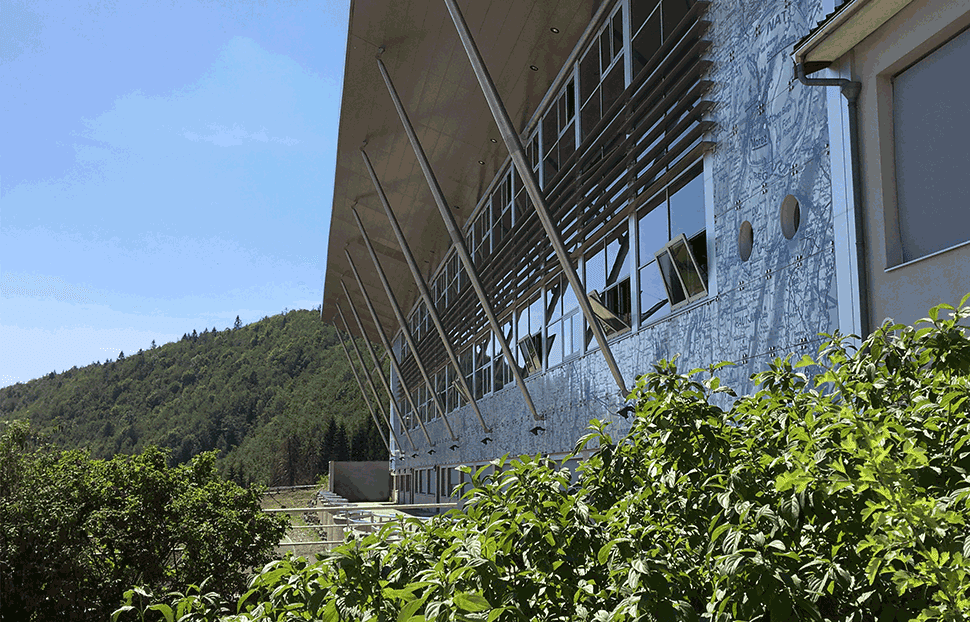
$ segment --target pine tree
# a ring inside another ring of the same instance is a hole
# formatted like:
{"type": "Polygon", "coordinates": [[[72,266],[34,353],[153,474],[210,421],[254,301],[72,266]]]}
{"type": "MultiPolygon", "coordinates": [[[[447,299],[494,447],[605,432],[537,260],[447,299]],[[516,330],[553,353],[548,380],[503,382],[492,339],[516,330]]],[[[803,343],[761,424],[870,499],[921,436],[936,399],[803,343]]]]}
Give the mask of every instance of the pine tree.
{"type": "Polygon", "coordinates": [[[351,459],[350,452],[350,444],[345,426],[342,423],[337,425],[336,435],[334,439],[334,448],[332,460],[339,461],[347,461],[351,459]]]}
{"type": "Polygon", "coordinates": [[[121,351],[118,356],[117,360],[120,361],[126,360],[125,359],[125,355],[123,351],[121,351]]]}
{"type": "Polygon", "coordinates": [[[156,341],[153,339],[151,343],[151,349],[153,349],[153,350],[157,347],[156,345],[156,341]]]}
{"type": "Polygon", "coordinates": [[[239,316],[237,315],[233,326],[233,330],[237,330],[241,328],[242,324],[239,316]]]}

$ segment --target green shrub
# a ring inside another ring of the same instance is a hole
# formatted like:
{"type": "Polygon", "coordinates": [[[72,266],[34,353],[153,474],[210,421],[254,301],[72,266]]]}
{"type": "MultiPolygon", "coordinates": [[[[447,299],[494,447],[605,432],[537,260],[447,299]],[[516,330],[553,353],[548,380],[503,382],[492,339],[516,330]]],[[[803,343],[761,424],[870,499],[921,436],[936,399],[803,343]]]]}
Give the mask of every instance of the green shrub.
{"type": "Polygon", "coordinates": [[[351,541],[313,563],[294,557],[269,564],[235,604],[224,598],[218,605],[176,599],[181,619],[272,620],[630,620],[789,621],[966,620],[970,615],[970,345],[964,326],[970,306],[940,317],[945,305],[934,309],[922,329],[887,324],[854,349],[842,336],[833,335],[814,358],[776,360],[756,378],[758,393],[735,400],[728,411],[716,405],[732,392],[715,377],[718,367],[681,374],[672,362],[662,362],[639,379],[631,396],[637,411],[628,434],[615,442],[597,420],[577,446],[596,450],[579,468],[578,479],[541,456],[494,461],[495,474],[475,473],[464,510],[425,522],[410,520],[384,528],[383,533],[351,541]],[[388,543],[387,537],[404,529],[410,533],[403,540],[388,543]]]}
{"type": "Polygon", "coordinates": [[[215,475],[215,453],[202,454],[178,468],[167,467],[165,453],[153,447],[141,454],[94,461],[81,451],[58,451],[35,442],[26,423],[14,422],[0,431],[0,620],[22,622],[32,620],[106,620],[121,601],[125,590],[136,584],[161,592],[208,578],[208,585],[225,595],[239,594],[245,589],[249,567],[266,563],[286,528],[283,520],[261,513],[258,491],[247,491],[215,475]]]}

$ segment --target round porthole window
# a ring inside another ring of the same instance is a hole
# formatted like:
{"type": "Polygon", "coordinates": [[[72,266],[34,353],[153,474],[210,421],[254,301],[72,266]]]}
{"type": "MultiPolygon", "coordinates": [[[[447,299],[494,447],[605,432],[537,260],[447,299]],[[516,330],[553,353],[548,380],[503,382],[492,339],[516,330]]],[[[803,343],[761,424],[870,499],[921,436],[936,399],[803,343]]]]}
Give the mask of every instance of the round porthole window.
{"type": "Polygon", "coordinates": [[[738,245],[740,258],[744,262],[748,261],[752,251],[753,243],[753,229],[751,223],[748,221],[744,221],[740,227],[738,245]]]}
{"type": "Polygon", "coordinates": [[[782,200],[780,211],[780,216],[782,232],[785,238],[790,240],[795,236],[800,224],[800,207],[797,199],[793,195],[789,194],[782,200]]]}

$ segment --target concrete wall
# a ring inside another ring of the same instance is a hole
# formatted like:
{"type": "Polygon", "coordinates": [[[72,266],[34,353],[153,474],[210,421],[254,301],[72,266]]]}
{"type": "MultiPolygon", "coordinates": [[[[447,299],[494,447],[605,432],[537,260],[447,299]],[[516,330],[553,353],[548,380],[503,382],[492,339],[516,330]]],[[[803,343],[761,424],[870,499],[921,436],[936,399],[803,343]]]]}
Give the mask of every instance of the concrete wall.
{"type": "Polygon", "coordinates": [[[351,502],[374,501],[386,501],[390,499],[391,487],[391,475],[387,461],[364,461],[358,462],[330,461],[329,491],[342,497],[351,502]]]}
{"type": "MultiPolygon", "coordinates": [[[[708,117],[718,124],[712,135],[718,146],[704,157],[711,287],[710,295],[660,321],[614,340],[610,345],[628,385],[661,358],[679,356],[678,365],[683,371],[728,359],[737,365],[720,370],[721,378],[740,393],[752,391],[749,374],[762,370],[776,355],[814,353],[822,339],[818,334],[839,328],[826,95],[825,89],[803,86],[794,79],[790,54],[793,44],[824,16],[825,8],[816,0],[780,2],[716,0],[704,18],[714,22],[709,35],[714,44],[709,56],[715,63],[708,76],[716,84],[706,98],[717,103],[708,117]],[[801,205],[801,226],[791,241],[781,233],[780,204],[787,194],[795,195],[801,205]],[[749,261],[741,262],[738,249],[738,231],[744,220],[752,224],[755,242],[749,261]]],[[[492,432],[485,434],[469,406],[448,415],[459,441],[452,443],[440,419],[426,425],[435,445],[433,455],[424,446],[393,463],[396,469],[485,462],[503,454],[555,454],[571,450],[593,417],[608,420],[616,437],[624,432],[628,423],[615,414],[624,402],[598,349],[525,380],[544,421],[533,421],[514,383],[479,401],[492,432]],[[531,434],[536,425],[545,429],[531,434]]]]}
{"type": "MultiPolygon", "coordinates": [[[[862,143],[864,208],[866,215],[867,274],[870,288],[870,326],[875,329],[886,318],[910,324],[925,316],[929,307],[944,302],[955,304],[970,290],[970,246],[962,246],[900,265],[898,233],[895,228],[896,190],[892,119],[892,77],[970,25],[970,3],[947,0],[916,0],[858,45],[847,62],[852,66],[853,79],[862,81],[863,88],[860,98],[860,138],[862,143]]],[[[966,78],[953,76],[958,81],[966,78]]]]}

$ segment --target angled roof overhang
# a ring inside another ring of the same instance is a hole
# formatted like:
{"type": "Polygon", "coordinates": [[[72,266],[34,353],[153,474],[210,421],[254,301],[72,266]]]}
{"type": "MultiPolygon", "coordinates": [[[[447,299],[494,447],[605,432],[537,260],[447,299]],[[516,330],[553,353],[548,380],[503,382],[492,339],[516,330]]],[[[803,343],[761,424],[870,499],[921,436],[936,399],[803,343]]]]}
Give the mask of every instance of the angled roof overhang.
{"type": "Polygon", "coordinates": [[[827,67],[844,55],[909,4],[913,0],[849,0],[841,5],[821,22],[805,37],[794,46],[793,57],[796,63],[803,63],[809,74],[827,67]]]}
{"type": "MultiPolygon", "coordinates": [[[[361,159],[360,148],[365,147],[425,278],[429,280],[450,246],[449,237],[379,72],[376,57],[381,54],[459,224],[463,226],[508,155],[442,0],[352,0],[338,137],[335,179],[322,314],[325,321],[335,321],[338,301],[351,322],[348,305],[356,305],[369,339],[379,340],[343,250],[350,252],[389,339],[399,328],[350,210],[355,205],[401,306],[407,313],[419,294],[361,159]],[[346,301],[340,283],[344,281],[353,299],[346,301]]],[[[463,12],[512,119],[521,133],[534,125],[533,116],[576,46],[600,7],[598,0],[460,0],[463,12]]]]}

